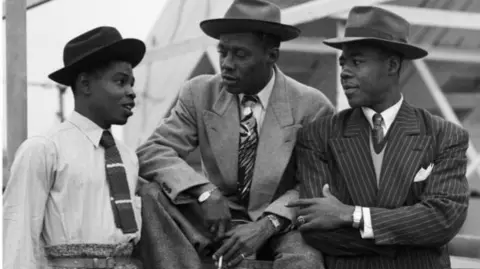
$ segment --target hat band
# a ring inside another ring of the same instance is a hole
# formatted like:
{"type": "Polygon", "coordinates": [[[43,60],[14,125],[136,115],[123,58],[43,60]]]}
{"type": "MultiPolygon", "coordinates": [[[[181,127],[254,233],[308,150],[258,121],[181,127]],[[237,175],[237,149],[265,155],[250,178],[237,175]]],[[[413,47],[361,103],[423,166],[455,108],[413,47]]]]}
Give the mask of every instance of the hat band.
{"type": "Polygon", "coordinates": [[[393,41],[399,41],[407,44],[407,40],[405,38],[401,38],[395,37],[392,35],[388,33],[376,30],[376,29],[360,27],[347,27],[345,30],[345,37],[357,37],[376,38],[383,39],[393,41]]]}

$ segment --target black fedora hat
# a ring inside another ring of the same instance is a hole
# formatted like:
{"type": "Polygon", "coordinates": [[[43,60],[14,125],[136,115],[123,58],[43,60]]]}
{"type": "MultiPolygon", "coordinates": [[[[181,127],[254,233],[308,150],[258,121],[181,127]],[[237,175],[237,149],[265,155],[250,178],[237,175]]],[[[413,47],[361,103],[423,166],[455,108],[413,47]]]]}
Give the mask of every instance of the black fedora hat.
{"type": "Polygon", "coordinates": [[[247,32],[261,32],[277,36],[281,41],[285,41],[293,39],[299,36],[300,30],[294,26],[283,24],[281,22],[281,12],[279,7],[272,3],[262,0],[235,0],[226,13],[223,18],[205,20],[200,23],[200,26],[204,33],[213,38],[218,39],[223,34],[247,32]]]}
{"type": "Polygon", "coordinates": [[[101,26],[86,32],[69,41],[64,48],[63,55],[64,67],[50,74],[48,77],[56,82],[64,85],[71,86],[77,75],[81,72],[96,64],[114,60],[125,61],[130,63],[134,67],[139,64],[145,54],[146,48],[144,42],[140,40],[131,38],[123,38],[116,28],[107,26],[101,26]]]}
{"type": "Polygon", "coordinates": [[[406,59],[418,59],[427,56],[428,52],[421,48],[408,43],[408,39],[410,28],[410,24],[405,19],[398,15],[382,8],[371,6],[359,6],[351,8],[346,24],[344,37],[329,39],[322,41],[327,45],[341,50],[343,44],[354,42],[365,41],[376,43],[399,53],[406,59]]]}

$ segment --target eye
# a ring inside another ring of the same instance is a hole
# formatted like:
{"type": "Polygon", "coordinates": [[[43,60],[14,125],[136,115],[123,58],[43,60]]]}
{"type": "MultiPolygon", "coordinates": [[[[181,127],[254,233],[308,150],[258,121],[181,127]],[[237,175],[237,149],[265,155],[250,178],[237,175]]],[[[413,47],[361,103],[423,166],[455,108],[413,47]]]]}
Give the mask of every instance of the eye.
{"type": "Polygon", "coordinates": [[[116,80],[116,82],[118,85],[123,86],[127,84],[127,79],[123,78],[116,80]]]}
{"type": "Polygon", "coordinates": [[[355,59],[354,59],[353,62],[354,65],[357,66],[362,63],[360,62],[362,61],[355,59]]]}
{"type": "Polygon", "coordinates": [[[247,53],[243,50],[237,50],[235,54],[236,54],[237,57],[242,58],[246,57],[247,55],[247,53]]]}
{"type": "Polygon", "coordinates": [[[222,49],[218,49],[217,52],[219,53],[220,57],[226,57],[226,51],[222,49]]]}

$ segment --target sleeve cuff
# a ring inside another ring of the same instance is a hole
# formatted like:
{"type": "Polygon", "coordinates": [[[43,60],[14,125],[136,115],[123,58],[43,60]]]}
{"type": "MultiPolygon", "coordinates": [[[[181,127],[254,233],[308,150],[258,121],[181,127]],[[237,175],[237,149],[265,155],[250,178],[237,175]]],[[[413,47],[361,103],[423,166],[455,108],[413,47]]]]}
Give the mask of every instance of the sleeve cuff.
{"type": "Polygon", "coordinates": [[[362,208],[363,220],[363,229],[360,229],[360,233],[362,238],[365,239],[373,239],[374,237],[374,235],[372,225],[370,212],[370,208],[366,207],[364,207],[362,208]]]}

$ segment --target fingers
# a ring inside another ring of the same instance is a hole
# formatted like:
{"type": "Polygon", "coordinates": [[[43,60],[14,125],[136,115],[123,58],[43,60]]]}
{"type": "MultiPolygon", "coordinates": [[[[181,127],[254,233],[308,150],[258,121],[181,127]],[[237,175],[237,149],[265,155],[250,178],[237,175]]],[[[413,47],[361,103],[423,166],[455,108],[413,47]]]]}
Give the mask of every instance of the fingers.
{"type": "Polygon", "coordinates": [[[237,254],[237,255],[232,261],[228,262],[227,266],[230,268],[235,268],[241,261],[245,259],[246,256],[247,255],[241,252],[240,252],[238,253],[237,254]]]}
{"type": "Polygon", "coordinates": [[[231,262],[231,261],[239,255],[240,255],[240,251],[242,250],[242,245],[240,241],[239,240],[235,240],[235,242],[233,246],[227,250],[225,254],[224,253],[224,258],[227,263],[231,262]]]}
{"type": "Polygon", "coordinates": [[[220,221],[218,227],[218,229],[216,235],[216,239],[218,240],[222,239],[225,235],[225,233],[227,221],[220,221]]]}
{"type": "MultiPolygon", "coordinates": [[[[237,237],[231,237],[227,239],[222,245],[213,255],[213,259],[216,260],[221,256],[225,256],[224,255],[228,250],[234,246],[237,240],[237,237]]],[[[225,260],[225,257],[224,258],[225,260]]]]}
{"type": "Polygon", "coordinates": [[[330,191],[329,185],[327,184],[326,183],[323,187],[322,192],[324,197],[326,197],[333,196],[330,191]]]}
{"type": "Polygon", "coordinates": [[[299,226],[298,229],[300,232],[304,232],[314,230],[315,228],[315,226],[313,222],[309,222],[299,226]]]}
{"type": "Polygon", "coordinates": [[[315,199],[299,199],[297,200],[288,202],[285,206],[288,207],[293,207],[308,206],[314,204],[315,204],[315,199]]]}

